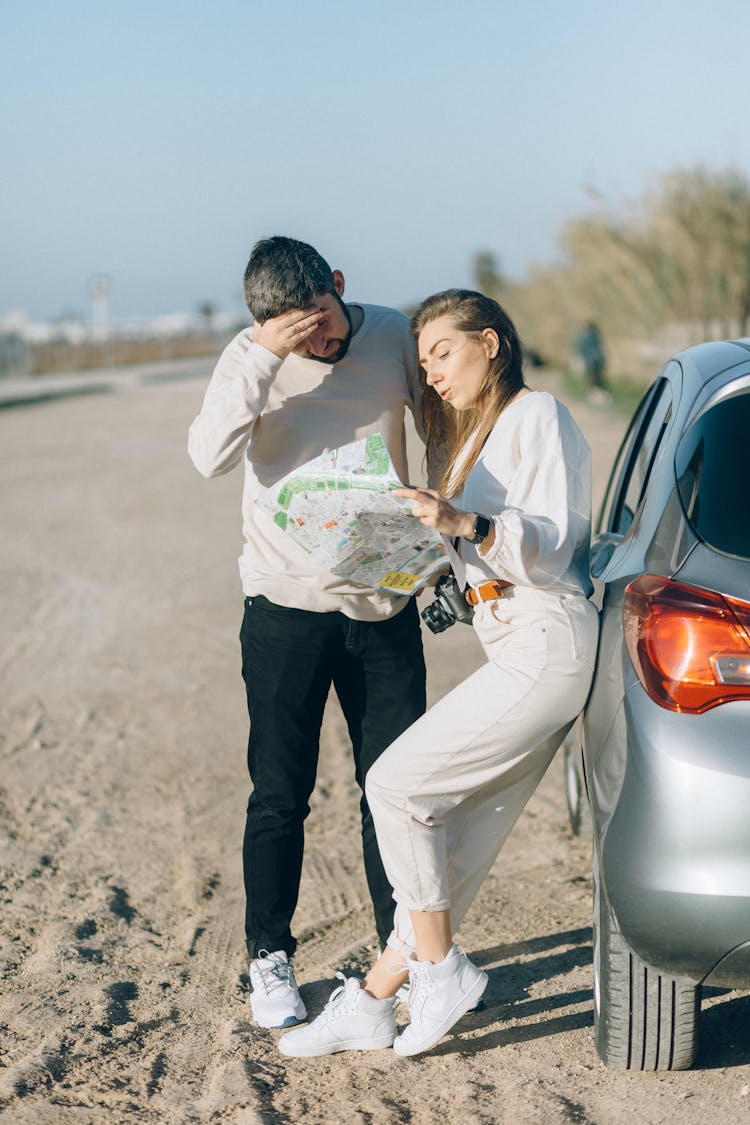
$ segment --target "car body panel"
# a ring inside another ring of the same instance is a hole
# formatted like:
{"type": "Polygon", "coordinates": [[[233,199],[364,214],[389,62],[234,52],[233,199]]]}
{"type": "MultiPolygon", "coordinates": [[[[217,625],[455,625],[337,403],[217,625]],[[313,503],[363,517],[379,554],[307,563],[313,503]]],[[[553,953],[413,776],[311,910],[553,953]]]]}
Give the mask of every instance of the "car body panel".
{"type": "MultiPolygon", "coordinates": [[[[616,761],[617,802],[606,822],[599,811],[597,833],[608,898],[624,937],[645,961],[670,973],[702,980],[728,950],[750,938],[750,815],[750,756],[737,738],[750,728],[750,702],[732,702],[701,715],[675,714],[653,702],[638,682],[625,696],[621,729],[627,733],[627,754],[606,756],[609,771],[616,761]]],[[[613,773],[593,777],[594,792],[612,790],[613,773]]]]}
{"type": "Polygon", "coordinates": [[[704,980],[702,984],[724,988],[740,988],[747,987],[747,983],[750,978],[750,942],[745,942],[725,956],[704,980]]]}

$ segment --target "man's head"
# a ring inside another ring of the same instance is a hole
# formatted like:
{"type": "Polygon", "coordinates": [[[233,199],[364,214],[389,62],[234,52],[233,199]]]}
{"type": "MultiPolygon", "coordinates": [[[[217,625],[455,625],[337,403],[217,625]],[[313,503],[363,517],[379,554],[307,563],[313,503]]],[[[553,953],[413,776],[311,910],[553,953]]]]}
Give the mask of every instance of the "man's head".
{"type": "Polygon", "coordinates": [[[284,236],[274,236],[260,241],[253,248],[244,276],[246,303],[255,320],[261,324],[292,310],[317,306],[325,315],[317,328],[296,351],[299,355],[333,364],[344,357],[348,349],[352,334],[351,317],[341,298],[344,291],[344,278],[341,271],[332,269],[321,255],[310,245],[284,236]]]}

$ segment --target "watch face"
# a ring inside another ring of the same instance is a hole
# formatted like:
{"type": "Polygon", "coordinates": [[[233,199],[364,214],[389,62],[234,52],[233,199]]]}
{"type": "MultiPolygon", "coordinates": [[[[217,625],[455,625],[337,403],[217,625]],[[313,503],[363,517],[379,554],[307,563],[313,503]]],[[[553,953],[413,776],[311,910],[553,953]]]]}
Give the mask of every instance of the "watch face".
{"type": "Polygon", "coordinates": [[[471,541],[473,543],[480,543],[484,541],[489,534],[491,524],[489,519],[482,515],[477,515],[475,522],[474,531],[471,541]]]}

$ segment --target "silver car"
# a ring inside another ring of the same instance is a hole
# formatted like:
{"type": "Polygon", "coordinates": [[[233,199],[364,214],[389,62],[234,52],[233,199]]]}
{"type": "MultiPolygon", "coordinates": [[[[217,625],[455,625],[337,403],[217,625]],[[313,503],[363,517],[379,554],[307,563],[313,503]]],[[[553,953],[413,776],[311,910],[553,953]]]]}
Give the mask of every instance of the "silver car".
{"type": "Polygon", "coordinates": [[[639,405],[615,462],[592,548],[592,570],[601,607],[600,646],[592,692],[584,714],[566,743],[567,794],[574,831],[588,814],[593,832],[595,1042],[602,1060],[611,1067],[647,1070],[683,1069],[693,1063],[697,1046],[701,985],[750,988],[750,340],[704,344],[683,351],[668,362],[639,405]]]}

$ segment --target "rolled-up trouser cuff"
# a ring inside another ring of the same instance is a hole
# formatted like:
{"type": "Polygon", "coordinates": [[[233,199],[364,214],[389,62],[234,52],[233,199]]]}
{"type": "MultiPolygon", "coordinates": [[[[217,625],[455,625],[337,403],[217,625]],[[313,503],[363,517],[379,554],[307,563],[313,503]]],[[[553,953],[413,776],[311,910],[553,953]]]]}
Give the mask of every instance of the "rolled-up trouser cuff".
{"type": "Polygon", "coordinates": [[[391,948],[397,952],[402,953],[409,956],[415,953],[415,946],[406,942],[397,936],[395,932],[392,932],[387,941],[387,948],[391,948]]]}

